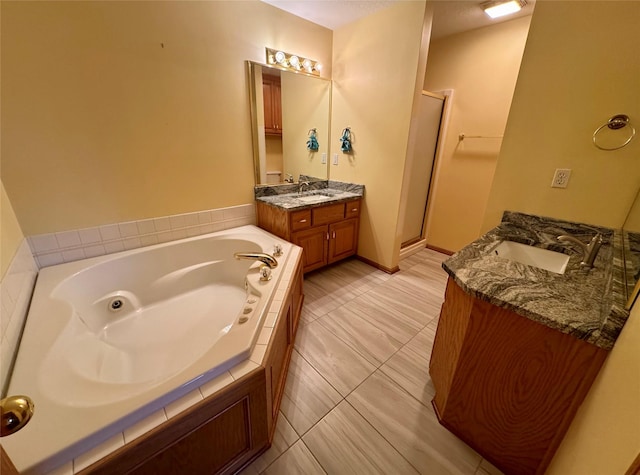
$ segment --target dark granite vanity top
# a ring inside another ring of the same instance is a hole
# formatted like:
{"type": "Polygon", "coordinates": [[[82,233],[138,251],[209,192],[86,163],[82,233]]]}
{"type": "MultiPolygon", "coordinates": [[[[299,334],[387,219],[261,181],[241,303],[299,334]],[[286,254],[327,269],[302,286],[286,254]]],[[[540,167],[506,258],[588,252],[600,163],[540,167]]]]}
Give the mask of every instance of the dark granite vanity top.
{"type": "Polygon", "coordinates": [[[506,308],[549,327],[571,335],[605,349],[611,349],[629,315],[624,308],[626,298],[622,235],[619,231],[600,227],[505,211],[501,224],[445,261],[442,266],[461,288],[470,295],[500,307],[506,308]],[[558,274],[496,256],[491,250],[503,240],[514,241],[568,254],[570,258],[564,274],[558,274]],[[581,268],[582,252],[556,239],[563,234],[574,236],[587,244],[597,232],[603,234],[604,242],[591,269],[581,268]]]}
{"type": "Polygon", "coordinates": [[[300,194],[299,190],[299,184],[283,184],[271,186],[260,186],[255,188],[255,199],[283,209],[290,210],[308,208],[357,199],[362,198],[365,186],[361,185],[325,180],[314,179],[304,180],[305,177],[301,176],[301,181],[307,181],[308,185],[304,187],[304,191],[300,194]]]}

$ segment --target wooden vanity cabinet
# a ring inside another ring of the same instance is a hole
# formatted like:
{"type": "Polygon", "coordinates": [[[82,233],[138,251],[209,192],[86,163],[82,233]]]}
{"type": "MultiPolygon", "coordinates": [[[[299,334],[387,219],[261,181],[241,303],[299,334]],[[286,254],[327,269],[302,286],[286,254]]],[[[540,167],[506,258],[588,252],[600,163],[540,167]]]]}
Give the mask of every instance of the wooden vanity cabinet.
{"type": "Polygon", "coordinates": [[[303,248],[303,272],[306,273],[345,258],[356,254],[357,248],[361,199],[338,203],[330,203],[319,207],[290,211],[285,210],[257,201],[257,216],[258,226],[303,248]]]}
{"type": "Polygon", "coordinates": [[[430,374],[436,391],[432,403],[440,423],[465,442],[506,474],[543,474],[551,460],[606,357],[608,351],[519,315],[514,312],[477,299],[467,294],[450,277],[447,286],[430,361],[430,374]]]}
{"type": "Polygon", "coordinates": [[[268,75],[263,75],[263,98],[264,108],[265,134],[272,135],[282,135],[282,117],[281,94],[281,82],[280,77],[268,75]]]}

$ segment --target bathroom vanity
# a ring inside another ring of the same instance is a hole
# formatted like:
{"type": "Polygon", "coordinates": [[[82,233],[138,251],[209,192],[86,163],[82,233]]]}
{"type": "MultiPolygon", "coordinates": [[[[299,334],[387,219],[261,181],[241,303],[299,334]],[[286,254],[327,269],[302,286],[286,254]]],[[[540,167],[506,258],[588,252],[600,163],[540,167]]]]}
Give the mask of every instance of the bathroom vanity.
{"type": "Polygon", "coordinates": [[[540,474],[544,473],[628,316],[624,306],[624,296],[619,236],[611,230],[599,229],[605,241],[592,270],[580,267],[581,254],[564,249],[571,256],[563,273],[553,272],[495,255],[496,246],[507,240],[562,252],[557,235],[571,234],[586,241],[595,234],[594,227],[514,213],[505,213],[502,224],[443,263],[449,277],[430,362],[430,373],[435,388],[434,409],[441,424],[458,436],[506,474],[540,474]]]}
{"type": "MultiPolygon", "coordinates": [[[[352,191],[332,187],[315,189],[302,193],[295,192],[256,197],[257,209],[257,225],[275,235],[302,247],[303,251],[303,272],[306,273],[356,254],[360,219],[362,193],[351,188],[352,191]]],[[[298,185],[291,185],[286,191],[298,185]]]]}

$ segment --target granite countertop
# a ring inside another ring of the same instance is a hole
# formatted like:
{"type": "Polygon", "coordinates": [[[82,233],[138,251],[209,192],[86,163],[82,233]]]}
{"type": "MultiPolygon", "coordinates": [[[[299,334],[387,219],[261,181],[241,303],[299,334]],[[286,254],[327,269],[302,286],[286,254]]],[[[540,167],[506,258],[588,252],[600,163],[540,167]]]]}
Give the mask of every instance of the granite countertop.
{"type": "Polygon", "coordinates": [[[271,186],[263,186],[255,188],[255,199],[283,209],[290,210],[309,208],[347,201],[362,198],[365,188],[361,185],[325,180],[308,180],[309,185],[307,190],[302,193],[298,192],[299,184],[290,184],[271,186]]]}
{"type": "Polygon", "coordinates": [[[511,212],[505,212],[501,224],[445,261],[442,266],[461,288],[470,295],[500,307],[509,309],[520,315],[608,350],[612,348],[629,314],[624,308],[626,297],[622,233],[611,229],[511,212]],[[569,254],[570,258],[565,274],[558,274],[496,256],[491,250],[503,240],[514,241],[569,254]],[[568,244],[557,241],[557,236],[564,234],[572,235],[587,244],[597,231],[603,235],[604,241],[592,269],[581,268],[582,252],[576,250],[568,244]]]}

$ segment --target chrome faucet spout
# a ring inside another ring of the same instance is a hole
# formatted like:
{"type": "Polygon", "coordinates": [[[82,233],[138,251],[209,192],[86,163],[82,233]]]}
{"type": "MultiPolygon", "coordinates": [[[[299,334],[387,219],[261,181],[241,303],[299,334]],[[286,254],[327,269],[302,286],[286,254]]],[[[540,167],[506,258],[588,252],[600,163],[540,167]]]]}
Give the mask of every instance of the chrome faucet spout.
{"type": "Polygon", "coordinates": [[[234,254],[235,259],[240,259],[257,260],[262,262],[266,265],[271,269],[276,268],[278,264],[277,260],[272,256],[268,254],[264,253],[254,252],[238,252],[234,254]]]}
{"type": "Polygon", "coordinates": [[[301,181],[303,182],[299,182],[298,188],[298,192],[300,195],[303,191],[303,188],[305,187],[307,188],[307,190],[310,185],[308,181],[301,181]]]}
{"type": "Polygon", "coordinates": [[[591,240],[589,244],[586,244],[573,236],[565,235],[560,235],[557,239],[562,242],[567,242],[579,246],[583,253],[583,259],[580,266],[592,268],[595,260],[602,244],[603,244],[603,236],[598,232],[591,240]]]}

